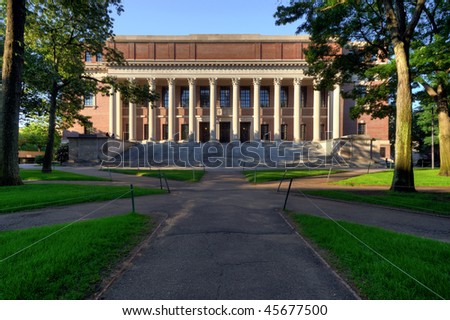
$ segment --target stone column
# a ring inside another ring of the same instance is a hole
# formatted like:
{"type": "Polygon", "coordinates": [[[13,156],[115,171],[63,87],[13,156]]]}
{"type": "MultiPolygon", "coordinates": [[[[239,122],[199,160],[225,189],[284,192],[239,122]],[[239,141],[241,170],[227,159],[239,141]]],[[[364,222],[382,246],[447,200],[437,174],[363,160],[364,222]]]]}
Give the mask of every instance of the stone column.
{"type": "Polygon", "coordinates": [[[301,122],[301,108],[300,104],[301,100],[301,85],[303,78],[295,78],[293,82],[294,86],[294,137],[294,141],[295,143],[299,143],[301,139],[300,140],[301,132],[300,134],[301,128],[300,130],[301,122]]]}
{"type": "Polygon", "coordinates": [[[340,96],[340,86],[336,85],[334,90],[333,93],[333,133],[332,137],[333,139],[337,139],[339,138],[341,134],[340,125],[340,96]]]}
{"type": "Polygon", "coordinates": [[[217,111],[216,106],[216,92],[217,78],[211,78],[209,79],[210,87],[210,141],[216,141],[217,134],[216,127],[216,120],[217,116],[216,115],[217,111]]]}
{"type": "Polygon", "coordinates": [[[239,103],[240,97],[239,98],[240,91],[239,93],[240,83],[240,78],[234,78],[233,80],[232,78],[233,87],[232,116],[232,140],[239,140],[239,103]]]}
{"type": "Polygon", "coordinates": [[[256,142],[261,140],[260,133],[260,90],[261,78],[254,78],[253,81],[254,90],[253,91],[253,106],[254,110],[253,117],[253,138],[256,142]]]}
{"type": "Polygon", "coordinates": [[[313,141],[320,141],[320,108],[321,92],[318,90],[314,90],[313,101],[313,141]]]}
{"type": "Polygon", "coordinates": [[[167,78],[168,84],[168,104],[169,102],[168,109],[168,113],[167,117],[168,121],[168,140],[170,141],[174,141],[175,137],[175,84],[175,78],[169,78],[168,80],[167,78]]]}
{"type": "MultiPolygon", "coordinates": [[[[155,103],[151,100],[148,104],[148,117],[147,121],[148,125],[148,141],[152,141],[156,140],[156,116],[155,103]]],[[[148,80],[149,88],[150,92],[154,92],[156,89],[156,79],[154,78],[150,78],[146,80],[148,80]]]]}
{"type": "Polygon", "coordinates": [[[280,141],[281,139],[281,102],[280,98],[281,84],[282,78],[275,78],[274,81],[274,140],[276,141],[280,141]]]}
{"type": "Polygon", "coordinates": [[[116,96],[115,91],[113,87],[112,86],[110,90],[109,103],[109,126],[108,133],[111,134],[117,135],[116,124],[116,96]]]}
{"type": "Polygon", "coordinates": [[[189,137],[189,141],[195,141],[195,135],[196,129],[195,127],[196,123],[195,119],[196,97],[196,79],[194,78],[190,78],[189,80],[188,78],[189,86],[189,137]]]}
{"type": "Polygon", "coordinates": [[[136,104],[134,103],[129,102],[129,141],[136,141],[136,104]]]}
{"type": "Polygon", "coordinates": [[[122,104],[121,95],[120,91],[117,91],[115,95],[115,99],[116,119],[116,129],[115,136],[116,140],[118,138],[123,139],[123,115],[122,104]]]}

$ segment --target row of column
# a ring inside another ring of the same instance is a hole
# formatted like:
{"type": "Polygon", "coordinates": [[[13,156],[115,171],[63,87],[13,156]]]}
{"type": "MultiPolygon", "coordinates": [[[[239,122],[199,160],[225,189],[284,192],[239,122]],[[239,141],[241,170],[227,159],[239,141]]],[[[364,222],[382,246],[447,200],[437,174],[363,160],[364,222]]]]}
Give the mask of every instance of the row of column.
{"type": "MultiPolygon", "coordinates": [[[[123,138],[120,130],[122,126],[122,113],[120,92],[112,91],[110,92],[109,109],[109,130],[117,137],[123,138]]],[[[168,112],[167,119],[169,140],[173,141],[176,135],[175,120],[175,78],[168,78],[168,112]]],[[[337,139],[340,135],[340,87],[336,86],[332,94],[328,116],[332,118],[332,138],[337,139]]],[[[232,140],[239,140],[239,100],[240,78],[233,78],[232,83],[232,140]]],[[[300,142],[301,108],[300,104],[301,98],[301,86],[303,78],[295,78],[293,82],[294,92],[294,142],[300,142]]],[[[279,141],[281,137],[281,86],[282,78],[274,78],[274,140],[279,141]]],[[[217,78],[209,78],[210,90],[210,140],[217,141],[217,111],[216,107],[217,78]]],[[[196,101],[196,78],[189,78],[189,141],[194,140],[196,129],[195,113],[196,101]]],[[[321,141],[320,129],[321,92],[314,89],[313,102],[313,141],[321,141]]],[[[149,140],[156,140],[156,111],[152,101],[148,106],[148,134],[149,140]]],[[[130,141],[136,141],[136,104],[129,102],[129,125],[128,132],[130,141]]],[[[257,141],[261,140],[260,131],[260,107],[253,107],[253,140],[257,141]]],[[[253,78],[253,106],[260,106],[260,94],[261,78],[253,78]]],[[[148,79],[150,91],[156,91],[156,78],[148,79]]]]}

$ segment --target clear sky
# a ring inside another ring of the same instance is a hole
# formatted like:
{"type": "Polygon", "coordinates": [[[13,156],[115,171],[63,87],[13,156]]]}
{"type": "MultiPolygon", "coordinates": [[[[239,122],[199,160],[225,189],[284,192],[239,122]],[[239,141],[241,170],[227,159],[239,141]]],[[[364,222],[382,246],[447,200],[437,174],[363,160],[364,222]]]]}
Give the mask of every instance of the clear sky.
{"type": "Polygon", "coordinates": [[[298,24],[292,24],[285,26],[276,26],[274,15],[278,4],[287,4],[289,0],[122,0],[125,11],[119,16],[115,16],[114,31],[116,35],[176,35],[199,34],[231,34],[235,33],[273,35],[294,35],[298,24]]]}

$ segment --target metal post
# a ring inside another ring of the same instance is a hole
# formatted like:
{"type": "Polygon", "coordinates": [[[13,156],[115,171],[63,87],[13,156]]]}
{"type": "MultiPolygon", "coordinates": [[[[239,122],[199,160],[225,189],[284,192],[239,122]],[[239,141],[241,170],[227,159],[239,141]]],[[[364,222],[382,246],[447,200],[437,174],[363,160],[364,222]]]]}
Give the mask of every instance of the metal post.
{"type": "Polygon", "coordinates": [[[134,188],[132,184],[130,186],[131,193],[132,207],[132,213],[135,213],[135,208],[134,193],[134,188]]]}
{"type": "Polygon", "coordinates": [[[368,165],[367,174],[369,174],[371,165],[371,160],[368,165]]]}
{"type": "Polygon", "coordinates": [[[255,167],[254,172],[254,184],[256,184],[257,180],[257,167],[255,167]]]}
{"type": "Polygon", "coordinates": [[[284,206],[283,205],[283,210],[286,210],[286,207],[288,199],[290,192],[293,179],[294,178],[290,178],[290,180],[287,192],[285,199],[284,206]]]}
{"type": "Polygon", "coordinates": [[[287,168],[284,172],[282,179],[281,179],[278,187],[277,192],[279,192],[282,184],[284,180],[287,173],[287,168]]]}
{"type": "Polygon", "coordinates": [[[163,189],[162,178],[161,171],[162,170],[158,169],[158,174],[160,182],[160,189],[162,190],[163,189]]]}
{"type": "Polygon", "coordinates": [[[168,182],[166,176],[164,176],[165,181],[168,193],[171,193],[168,182]]]}
{"type": "MultiPolygon", "coordinates": [[[[432,107],[432,112],[431,129],[431,164],[433,170],[435,167],[434,144],[434,107],[432,107]]],[[[423,165],[423,160],[422,163],[423,165]]]]}

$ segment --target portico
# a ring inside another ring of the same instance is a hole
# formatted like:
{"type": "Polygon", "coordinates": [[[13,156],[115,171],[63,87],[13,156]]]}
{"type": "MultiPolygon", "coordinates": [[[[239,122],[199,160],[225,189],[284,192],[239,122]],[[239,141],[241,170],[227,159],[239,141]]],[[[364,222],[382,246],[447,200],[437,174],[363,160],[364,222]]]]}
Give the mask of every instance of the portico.
{"type": "Polygon", "coordinates": [[[106,75],[120,79],[133,79],[140,83],[149,85],[150,90],[158,94],[159,99],[144,106],[122,102],[120,92],[110,92],[107,103],[109,123],[105,126],[97,112],[85,111],[99,125],[95,128],[101,132],[108,132],[117,138],[133,141],[259,141],[263,140],[278,141],[286,140],[298,142],[305,140],[319,141],[328,138],[336,138],[343,135],[342,109],[344,105],[339,86],[331,92],[321,92],[314,90],[314,78],[305,74],[306,66],[303,50],[311,43],[307,37],[294,36],[226,35],[191,35],[187,36],[118,36],[111,45],[123,52],[128,64],[122,66],[108,65],[102,61],[85,63],[87,71],[94,75],[102,76],[106,75]]]}
{"type": "Polygon", "coordinates": [[[159,94],[159,99],[146,105],[125,104],[120,98],[120,92],[112,92],[109,97],[110,118],[108,130],[118,138],[133,141],[204,141],[205,133],[200,131],[200,123],[209,123],[208,140],[225,142],[232,141],[288,140],[298,142],[305,140],[319,141],[326,138],[326,132],[332,132],[332,138],[341,136],[339,119],[341,104],[338,88],[332,92],[332,99],[321,102],[321,98],[327,95],[313,89],[313,79],[303,76],[293,78],[289,76],[273,78],[260,75],[249,78],[242,74],[235,77],[224,77],[217,73],[216,77],[205,77],[200,74],[188,78],[172,74],[170,78],[164,78],[149,74],[142,77],[136,77],[136,81],[148,81],[150,89],[159,94]],[[250,128],[244,127],[250,122],[250,128]],[[249,130],[248,135],[244,131],[249,130]]]}

